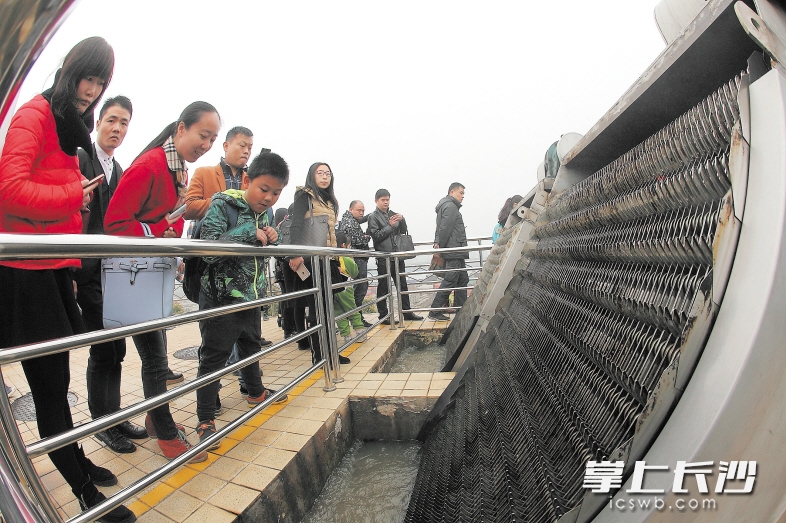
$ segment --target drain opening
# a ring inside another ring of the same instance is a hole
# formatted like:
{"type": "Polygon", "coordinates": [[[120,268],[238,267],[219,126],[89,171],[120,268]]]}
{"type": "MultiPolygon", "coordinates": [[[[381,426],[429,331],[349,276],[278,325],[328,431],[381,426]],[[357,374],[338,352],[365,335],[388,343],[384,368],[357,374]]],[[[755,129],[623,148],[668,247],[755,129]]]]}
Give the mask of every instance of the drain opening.
{"type": "MultiPolygon", "coordinates": [[[[33,399],[32,394],[29,392],[12,402],[11,406],[13,414],[15,420],[20,421],[36,421],[36,411],[33,399]]],[[[67,395],[67,399],[69,407],[72,407],[76,405],[78,401],[78,396],[70,390],[67,395]]]]}
{"type": "Polygon", "coordinates": [[[199,360],[198,354],[199,346],[191,346],[174,352],[173,357],[183,360],[199,360]]]}

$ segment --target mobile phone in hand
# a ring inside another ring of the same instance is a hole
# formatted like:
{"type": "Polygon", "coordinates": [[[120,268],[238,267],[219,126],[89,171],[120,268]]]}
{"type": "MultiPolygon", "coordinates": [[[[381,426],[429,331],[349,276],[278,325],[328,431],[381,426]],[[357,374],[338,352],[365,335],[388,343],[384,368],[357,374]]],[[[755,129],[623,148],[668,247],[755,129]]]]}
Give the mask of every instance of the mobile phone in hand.
{"type": "Polygon", "coordinates": [[[310,271],[306,268],[305,263],[301,263],[296,270],[296,272],[301,279],[301,280],[305,281],[310,275],[310,271]]]}
{"type": "Polygon", "coordinates": [[[179,207],[170,213],[169,220],[178,218],[184,214],[186,212],[187,206],[188,205],[184,204],[179,207]]]}
{"type": "Polygon", "coordinates": [[[84,187],[88,187],[92,185],[96,185],[102,181],[105,177],[105,174],[101,174],[88,181],[87,185],[84,187]]]}

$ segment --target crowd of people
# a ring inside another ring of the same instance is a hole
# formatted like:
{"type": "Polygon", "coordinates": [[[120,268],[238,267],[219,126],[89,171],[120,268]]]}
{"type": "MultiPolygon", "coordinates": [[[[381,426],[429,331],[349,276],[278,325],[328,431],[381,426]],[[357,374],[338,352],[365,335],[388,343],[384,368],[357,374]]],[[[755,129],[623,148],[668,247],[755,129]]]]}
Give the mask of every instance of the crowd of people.
{"type": "MultiPolygon", "coordinates": [[[[199,224],[201,238],[260,246],[280,244],[285,221],[290,244],[337,247],[385,253],[399,251],[408,229],[404,216],[390,208],[391,193],[385,189],[376,190],[374,210],[367,216],[363,202],[355,199],[340,217],[333,170],[326,162],[312,163],[290,206],[272,211],[289,179],[289,167],[282,157],[266,148],[252,158],[253,132],[239,125],[228,130],[223,143],[224,155],[217,166],[197,168],[190,180],[186,166],[208,152],[218,138],[222,122],[216,107],[201,101],[190,104],[124,170],[113,157],[132,121],[133,106],[125,95],[107,99],[93,118],[114,71],[114,51],[104,39],[94,36],[77,44],[67,55],[51,87],[20,107],[12,118],[0,160],[0,232],[43,234],[78,233],[158,238],[181,238],[187,219],[199,224]],[[185,204],[183,216],[172,211],[185,204]],[[95,123],[97,138],[90,142],[95,123]]],[[[103,300],[100,262],[97,258],[0,261],[0,312],[0,349],[103,329],[103,300]]],[[[259,306],[201,321],[198,377],[253,355],[270,342],[262,337],[259,306]]],[[[45,438],[74,428],[67,397],[70,375],[68,351],[21,362],[33,397],[40,437],[45,438]]],[[[205,257],[210,269],[201,275],[198,306],[202,309],[260,299],[269,286],[262,268],[266,261],[261,252],[259,257],[205,257]]],[[[135,452],[134,439],[156,438],[164,456],[172,459],[191,449],[184,426],[175,422],[166,403],[148,412],[143,428],[127,421],[96,434],[115,453],[135,452]]],[[[87,370],[88,407],[94,420],[120,410],[120,382],[127,343],[121,339],[91,346],[87,370]]],[[[48,454],[85,510],[106,499],[96,487],[118,483],[112,471],[91,462],[76,442],[48,454]]],[[[166,331],[162,330],[131,336],[142,363],[141,374],[145,399],[162,394],[170,384],[184,379],[168,367],[166,331]]],[[[465,186],[454,182],[436,207],[435,249],[467,246],[467,240],[461,210],[465,186]]],[[[460,308],[467,296],[466,252],[444,253],[447,270],[428,317],[443,322],[450,292],[454,292],[453,307],[460,308]]],[[[284,336],[298,334],[317,322],[314,294],[281,303],[284,336]]],[[[221,408],[218,381],[197,389],[197,434],[201,442],[216,433],[215,419],[221,408]]],[[[286,292],[314,287],[312,259],[298,256],[277,260],[277,272],[286,292]]],[[[240,368],[240,385],[250,407],[262,403],[277,392],[265,387],[259,363],[240,368]]],[[[337,315],[361,306],[369,288],[366,280],[340,291],[321,290],[323,299],[333,301],[337,315]]],[[[332,279],[367,279],[368,257],[338,257],[329,261],[332,279]]],[[[340,334],[349,342],[352,327],[361,341],[371,324],[359,312],[338,323],[340,334]]],[[[314,364],[324,357],[318,334],[298,340],[300,349],[310,350],[314,364]]],[[[129,523],[136,517],[122,504],[102,517],[101,521],[129,523]]],[[[396,320],[383,299],[376,306],[382,325],[396,320]]],[[[404,320],[421,320],[403,294],[404,320]]],[[[388,278],[378,280],[377,297],[388,294],[388,278]]],[[[386,258],[375,258],[379,276],[387,275],[386,258]]],[[[405,275],[391,279],[400,291],[408,291],[405,275]]],[[[193,456],[192,463],[206,460],[206,452],[193,456]]],[[[404,260],[398,258],[397,273],[405,272],[404,260]]],[[[350,361],[341,354],[341,365],[350,361]]]]}

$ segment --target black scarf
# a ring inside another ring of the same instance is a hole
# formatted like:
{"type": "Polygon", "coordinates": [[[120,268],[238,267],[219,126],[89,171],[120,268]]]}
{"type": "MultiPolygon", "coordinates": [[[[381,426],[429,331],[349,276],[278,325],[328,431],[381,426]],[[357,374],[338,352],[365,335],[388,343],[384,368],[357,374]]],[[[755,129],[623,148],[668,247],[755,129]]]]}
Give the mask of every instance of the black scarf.
{"type": "Polygon", "coordinates": [[[73,103],[65,103],[58,107],[52,106],[52,95],[55,88],[50,88],[41,94],[48,101],[55,120],[60,147],[68,155],[73,156],[77,155],[77,148],[81,147],[92,159],[93,152],[90,134],[93,128],[94,113],[91,107],[84,114],[80,115],[73,103]]]}

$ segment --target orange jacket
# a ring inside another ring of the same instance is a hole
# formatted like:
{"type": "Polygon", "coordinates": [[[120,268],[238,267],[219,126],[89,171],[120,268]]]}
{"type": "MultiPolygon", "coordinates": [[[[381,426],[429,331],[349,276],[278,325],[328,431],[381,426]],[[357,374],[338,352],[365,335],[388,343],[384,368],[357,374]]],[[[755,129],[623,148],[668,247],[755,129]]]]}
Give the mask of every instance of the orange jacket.
{"type": "MultiPolygon", "coordinates": [[[[184,218],[187,220],[201,220],[206,214],[213,194],[225,191],[226,187],[225,177],[220,164],[212,167],[201,167],[196,169],[187,189],[186,200],[187,209],[184,218]]],[[[241,190],[247,189],[249,184],[249,180],[245,172],[242,174],[241,190]]]]}

